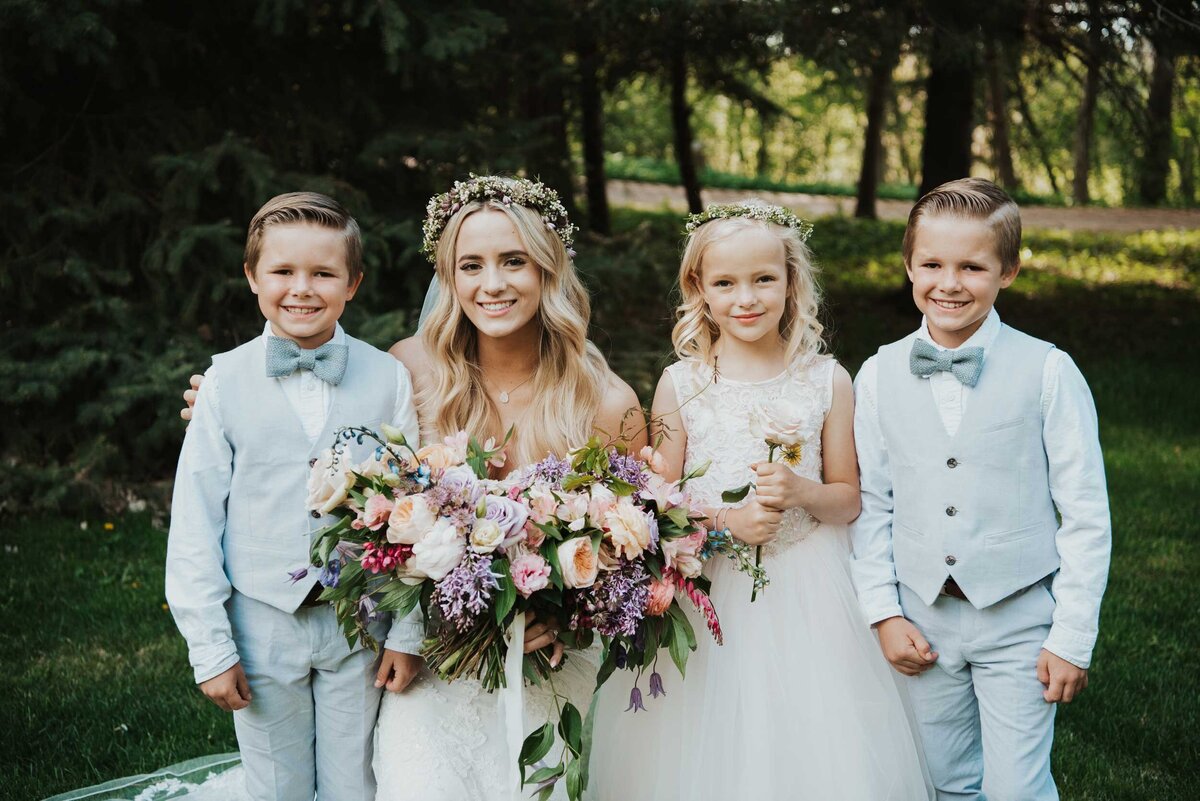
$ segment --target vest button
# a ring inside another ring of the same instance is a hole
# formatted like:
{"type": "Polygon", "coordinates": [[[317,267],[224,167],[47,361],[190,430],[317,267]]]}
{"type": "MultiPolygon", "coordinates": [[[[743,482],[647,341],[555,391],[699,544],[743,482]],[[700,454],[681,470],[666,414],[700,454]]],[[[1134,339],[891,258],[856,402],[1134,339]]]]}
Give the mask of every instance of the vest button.
{"type": "Polygon", "coordinates": [[[956,564],[957,559],[953,555],[949,555],[945,557],[945,562],[948,566],[952,566],[956,564]]]}
{"type": "Polygon", "coordinates": [[[956,458],[950,457],[946,462],[947,467],[952,469],[958,466],[958,462],[956,458]]]}
{"type": "Polygon", "coordinates": [[[954,506],[950,506],[946,508],[945,512],[947,516],[954,516],[959,512],[954,506]]]}

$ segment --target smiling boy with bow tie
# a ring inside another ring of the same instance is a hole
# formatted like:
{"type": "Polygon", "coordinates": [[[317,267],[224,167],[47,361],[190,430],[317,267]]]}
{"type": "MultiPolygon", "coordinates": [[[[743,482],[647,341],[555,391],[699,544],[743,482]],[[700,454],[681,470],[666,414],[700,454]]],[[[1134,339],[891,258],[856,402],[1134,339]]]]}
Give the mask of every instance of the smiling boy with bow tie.
{"type": "Polygon", "coordinates": [[[925,317],[916,333],[884,347],[865,363],[856,380],[855,434],[861,472],[862,514],[852,526],[855,583],[867,621],[877,628],[883,654],[907,680],[939,799],[1038,801],[1059,798],[1050,769],[1055,703],[1071,701],[1084,687],[1097,634],[1100,601],[1107,582],[1111,529],[1096,413],[1087,384],[1071,359],[1053,346],[1002,324],[993,307],[999,291],[1011,285],[1019,270],[1021,226],[1017,205],[996,185],[980,178],[945,183],[921,198],[910,213],[902,248],[915,302],[925,317]]]}
{"type": "MultiPolygon", "coordinates": [[[[310,461],[331,444],[339,426],[392,424],[417,443],[417,422],[408,370],[389,355],[345,334],[337,322],[362,281],[362,249],[358,225],[336,201],[316,193],[289,193],[267,201],[250,223],[243,271],[267,321],[263,335],[227,353],[216,355],[200,390],[182,450],[175,483],[166,567],[166,595],[173,615],[188,644],[190,660],[201,691],[220,707],[233,712],[250,797],[258,801],[364,800],[376,795],[371,765],[371,741],[383,682],[398,690],[419,668],[420,621],[411,617],[388,627],[387,615],[376,622],[373,634],[387,645],[379,667],[372,652],[348,645],[331,606],[318,600],[322,586],[308,570],[311,533],[328,521],[310,517],[306,505],[310,461]]],[[[367,454],[349,452],[356,462],[367,454]]]]}

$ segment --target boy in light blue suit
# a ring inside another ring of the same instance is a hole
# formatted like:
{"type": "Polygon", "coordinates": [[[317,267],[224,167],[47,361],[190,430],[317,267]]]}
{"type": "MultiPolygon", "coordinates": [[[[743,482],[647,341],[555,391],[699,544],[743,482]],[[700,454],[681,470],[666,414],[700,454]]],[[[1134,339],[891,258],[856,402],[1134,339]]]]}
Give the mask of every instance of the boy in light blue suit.
{"type": "Polygon", "coordinates": [[[177,470],[166,566],[166,596],[186,643],[200,690],[221,708],[232,711],[250,796],[258,801],[371,801],[376,793],[370,751],[382,685],[401,690],[419,668],[420,623],[413,617],[388,628],[387,619],[377,621],[374,635],[387,643],[381,661],[360,646],[349,648],[330,605],[316,600],[323,587],[309,568],[310,534],[325,523],[307,512],[309,462],[332,443],[335,430],[344,425],[395,425],[415,444],[418,431],[408,371],[389,355],[345,334],[337,322],[362,280],[362,246],[357,224],[335,200],[313,193],[291,193],[273,198],[255,215],[248,230],[244,272],[267,323],[262,336],[214,358],[198,396],[177,470]]]}
{"type": "Polygon", "coordinates": [[[1011,284],[1019,270],[1021,226],[1017,205],[995,184],[978,178],[945,183],[921,198],[911,211],[902,249],[916,304],[925,316],[919,330],[883,348],[865,363],[856,380],[855,432],[861,471],[862,514],[852,527],[855,584],[868,621],[876,627],[884,654],[907,681],[939,799],[1038,801],[1059,798],[1050,770],[1055,703],[1071,701],[1086,685],[1110,557],[1111,529],[1096,412],[1086,382],[1070,358],[1055,347],[1002,324],[993,307],[999,291],[1011,284]]]}

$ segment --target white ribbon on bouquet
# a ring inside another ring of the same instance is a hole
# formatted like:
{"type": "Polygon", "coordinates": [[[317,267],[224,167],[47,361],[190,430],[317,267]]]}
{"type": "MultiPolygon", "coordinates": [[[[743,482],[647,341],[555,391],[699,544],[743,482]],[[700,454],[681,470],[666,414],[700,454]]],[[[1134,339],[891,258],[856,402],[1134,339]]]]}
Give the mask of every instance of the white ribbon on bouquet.
{"type": "Polygon", "coordinates": [[[525,616],[519,612],[514,617],[507,632],[508,648],[504,665],[505,685],[500,691],[501,711],[506,744],[507,770],[513,801],[521,801],[523,789],[518,761],[524,739],[523,660],[524,656],[525,616]]]}

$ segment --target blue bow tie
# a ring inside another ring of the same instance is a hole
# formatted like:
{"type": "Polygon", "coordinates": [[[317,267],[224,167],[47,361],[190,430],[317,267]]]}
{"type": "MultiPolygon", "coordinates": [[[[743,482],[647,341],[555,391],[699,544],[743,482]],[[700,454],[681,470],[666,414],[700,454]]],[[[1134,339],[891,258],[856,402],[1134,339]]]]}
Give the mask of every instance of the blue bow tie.
{"type": "Polygon", "coordinates": [[[950,372],[962,385],[973,387],[977,384],[982,368],[984,353],[983,347],[971,347],[954,350],[940,350],[924,340],[919,338],[914,341],[910,354],[910,370],[914,376],[927,377],[938,371],[950,372]]]}
{"type": "Polygon", "coordinates": [[[317,378],[332,385],[339,385],[344,376],[348,360],[348,347],[343,344],[326,343],[315,349],[303,349],[293,340],[268,335],[266,343],[266,373],[268,377],[277,377],[289,375],[299,368],[311,370],[317,378]]]}

